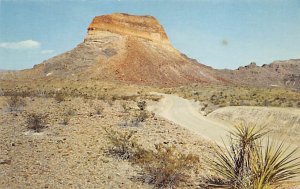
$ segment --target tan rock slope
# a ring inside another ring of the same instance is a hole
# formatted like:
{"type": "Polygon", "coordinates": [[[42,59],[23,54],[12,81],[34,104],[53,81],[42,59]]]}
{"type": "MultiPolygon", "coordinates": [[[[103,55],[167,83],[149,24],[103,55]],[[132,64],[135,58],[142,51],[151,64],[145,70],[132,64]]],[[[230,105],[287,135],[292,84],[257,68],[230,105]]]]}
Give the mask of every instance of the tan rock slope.
{"type": "Polygon", "coordinates": [[[95,17],[89,26],[87,35],[82,43],[72,50],[47,60],[40,64],[35,66],[32,70],[27,70],[23,72],[22,76],[41,78],[51,78],[55,77],[79,80],[94,79],[112,81],[120,81],[128,83],[140,84],[171,85],[176,85],[200,82],[219,82],[219,79],[213,73],[213,69],[190,59],[172,47],[163,28],[155,18],[151,16],[136,16],[125,14],[113,14],[95,17]]]}
{"type": "Polygon", "coordinates": [[[234,83],[247,85],[254,86],[260,86],[287,87],[296,89],[300,90],[300,59],[292,59],[284,61],[275,61],[270,64],[266,64],[262,66],[257,66],[255,62],[243,67],[240,67],[236,70],[224,70],[220,71],[221,77],[225,78],[230,81],[234,83]]]}

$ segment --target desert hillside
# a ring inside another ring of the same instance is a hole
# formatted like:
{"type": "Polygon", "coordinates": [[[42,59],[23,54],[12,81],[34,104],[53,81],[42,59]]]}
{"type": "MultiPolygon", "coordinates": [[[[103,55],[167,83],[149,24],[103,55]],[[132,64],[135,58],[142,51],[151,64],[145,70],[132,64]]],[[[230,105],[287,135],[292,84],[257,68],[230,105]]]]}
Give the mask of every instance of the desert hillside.
{"type": "Polygon", "coordinates": [[[291,60],[279,61],[275,61],[270,64],[265,64],[261,66],[257,66],[256,63],[250,63],[248,66],[240,67],[236,70],[222,70],[221,73],[226,78],[234,83],[237,83],[245,85],[265,87],[273,86],[274,87],[284,87],[293,88],[299,90],[300,88],[300,59],[289,59],[291,60]]]}
{"type": "Polygon", "coordinates": [[[262,66],[258,66],[254,63],[241,67],[236,70],[222,70],[214,69],[186,56],[174,48],[168,38],[163,27],[154,16],[138,16],[121,13],[109,14],[111,15],[96,16],[87,28],[87,34],[82,43],[78,44],[74,49],[44,61],[30,69],[12,72],[0,72],[0,78],[3,80],[20,79],[36,79],[49,80],[53,79],[86,80],[112,81],[130,84],[166,86],[174,86],[189,85],[194,83],[225,84],[231,84],[244,86],[265,87],[284,87],[299,90],[300,84],[300,63],[299,59],[294,59],[283,61],[276,61],[270,64],[266,64],[262,66]]]}
{"type": "Polygon", "coordinates": [[[83,43],[80,44],[72,50],[45,61],[35,66],[31,69],[15,73],[15,78],[33,78],[40,79],[59,78],[75,80],[84,80],[91,79],[105,81],[114,81],[134,84],[161,85],[159,86],[190,84],[188,83],[220,82],[220,80],[212,68],[191,60],[172,47],[163,28],[155,18],[151,16],[136,16],[125,14],[113,14],[95,17],[89,26],[88,31],[83,43]]]}
{"type": "Polygon", "coordinates": [[[267,188],[300,189],[300,163],[296,157],[300,152],[294,152],[292,147],[299,147],[300,125],[300,59],[277,61],[267,65],[258,66],[254,63],[234,70],[218,70],[200,63],[186,56],[173,47],[162,25],[152,16],[138,16],[121,13],[95,16],[87,28],[87,33],[82,42],[73,49],[44,61],[30,69],[17,71],[0,71],[0,188],[102,188],[106,189],[129,188],[178,188],[183,189],[206,188],[267,188]],[[273,141],[287,139],[284,143],[288,149],[265,142],[268,137],[273,141]],[[235,127],[236,123],[241,121],[245,124],[235,127]],[[259,129],[266,125],[266,131],[259,129]],[[295,154],[287,154],[290,150],[295,154]]]}

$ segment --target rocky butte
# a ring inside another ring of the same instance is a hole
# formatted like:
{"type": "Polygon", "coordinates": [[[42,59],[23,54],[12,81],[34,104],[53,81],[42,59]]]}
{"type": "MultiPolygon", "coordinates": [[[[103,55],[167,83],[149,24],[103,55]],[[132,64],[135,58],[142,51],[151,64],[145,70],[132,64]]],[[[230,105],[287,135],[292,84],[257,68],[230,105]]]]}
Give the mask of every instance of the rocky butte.
{"type": "Polygon", "coordinates": [[[290,87],[300,90],[300,59],[295,59],[284,61],[276,61],[268,65],[258,66],[254,63],[236,70],[217,70],[199,63],[194,60],[189,58],[174,48],[172,46],[162,25],[152,16],[138,16],[120,13],[106,15],[96,16],[87,28],[87,34],[83,41],[73,49],[69,51],[49,59],[35,66],[31,69],[13,73],[10,72],[0,73],[0,78],[4,79],[29,78],[49,80],[54,79],[83,80],[95,80],[119,82],[133,84],[168,86],[183,85],[195,83],[222,83],[266,87],[273,86],[290,87]]]}
{"type": "Polygon", "coordinates": [[[88,34],[85,40],[88,41],[88,40],[97,41],[102,35],[104,31],[123,35],[129,35],[153,41],[159,43],[171,44],[170,43],[166,34],[163,27],[159,23],[153,16],[136,16],[125,14],[111,14],[113,15],[96,16],[91,23],[88,28],[88,34]]]}
{"type": "Polygon", "coordinates": [[[24,71],[24,74],[31,78],[62,78],[78,80],[94,79],[98,80],[124,82],[133,84],[166,85],[177,85],[202,82],[219,82],[219,80],[215,75],[213,69],[187,57],[173,48],[163,28],[157,20],[152,16],[139,16],[117,13],[108,15],[96,16],[88,27],[86,36],[83,42],[73,49],[67,52],[49,59],[40,64],[36,65],[33,69],[24,71]]]}

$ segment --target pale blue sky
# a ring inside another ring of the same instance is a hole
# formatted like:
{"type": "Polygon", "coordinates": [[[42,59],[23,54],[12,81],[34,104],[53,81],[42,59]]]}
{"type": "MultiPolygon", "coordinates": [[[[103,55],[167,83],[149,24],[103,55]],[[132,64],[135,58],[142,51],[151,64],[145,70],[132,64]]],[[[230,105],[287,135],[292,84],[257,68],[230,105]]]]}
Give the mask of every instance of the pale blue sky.
{"type": "Polygon", "coordinates": [[[274,60],[281,60],[295,58],[300,58],[300,0],[0,0],[0,69],[19,69],[30,68],[35,64],[41,63],[42,61],[71,49],[81,42],[86,34],[86,29],[94,16],[119,12],[142,15],[154,15],[164,27],[173,46],[190,57],[215,68],[236,68],[254,61],[261,65],[265,63],[270,63],[274,60]]]}

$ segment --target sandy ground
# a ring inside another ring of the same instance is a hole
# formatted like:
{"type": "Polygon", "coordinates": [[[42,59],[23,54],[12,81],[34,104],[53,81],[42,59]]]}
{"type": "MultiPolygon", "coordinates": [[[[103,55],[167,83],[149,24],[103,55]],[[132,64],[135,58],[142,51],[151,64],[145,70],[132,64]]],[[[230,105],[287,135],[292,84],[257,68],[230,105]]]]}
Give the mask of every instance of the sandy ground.
{"type": "MultiPolygon", "coordinates": [[[[149,111],[152,111],[166,119],[179,125],[202,137],[210,140],[217,143],[219,145],[227,145],[229,141],[228,140],[228,131],[232,131],[234,124],[234,122],[225,121],[220,119],[214,119],[213,117],[209,117],[203,116],[200,112],[201,106],[193,101],[184,99],[180,97],[173,95],[164,94],[160,93],[155,93],[164,97],[159,102],[148,107],[149,111]]],[[[289,143],[285,142],[287,146],[290,145],[291,149],[299,148],[300,144],[298,143],[289,143]]],[[[271,135],[270,141],[280,142],[279,138],[271,135]]],[[[300,177],[292,180],[300,184],[300,177]]],[[[296,154],[300,156],[300,151],[296,154]]],[[[287,112],[291,111],[289,108],[287,112]]],[[[277,110],[279,108],[274,108],[277,110]]]]}
{"type": "Polygon", "coordinates": [[[121,103],[126,103],[130,109],[137,109],[136,102],[132,101],[115,101],[111,104],[101,100],[94,100],[79,98],[70,98],[60,103],[51,98],[26,98],[26,105],[22,112],[16,113],[6,112],[6,97],[0,97],[0,188],[85,188],[101,188],[105,189],[120,188],[153,188],[152,186],[134,179],[142,171],[139,167],[128,162],[106,155],[109,145],[103,128],[110,126],[115,129],[127,131],[135,130],[138,141],[143,147],[153,148],[154,144],[161,143],[175,145],[182,153],[192,153],[198,155],[200,159],[199,167],[191,172],[191,177],[187,183],[183,183],[177,188],[199,188],[203,176],[210,174],[209,166],[204,163],[206,158],[212,156],[214,146],[211,141],[219,140],[219,136],[226,137],[228,128],[220,123],[203,116],[199,112],[200,106],[196,103],[171,95],[167,95],[159,102],[147,102],[149,109],[158,113],[150,117],[138,127],[131,128],[121,126],[125,119],[129,118],[133,115],[125,113],[121,103]],[[40,133],[33,133],[28,130],[25,123],[27,114],[34,112],[48,114],[48,127],[40,133]],[[62,117],[71,110],[75,112],[70,117],[68,125],[62,125],[62,117]],[[95,108],[101,106],[105,109],[97,116],[95,108]],[[202,136],[211,140],[206,140],[202,136]]]}
{"type": "Polygon", "coordinates": [[[133,130],[137,132],[136,135],[138,142],[145,147],[150,148],[154,148],[154,144],[160,143],[174,145],[181,151],[185,153],[192,153],[198,155],[200,159],[199,168],[196,168],[197,172],[191,171],[191,179],[186,183],[182,183],[179,188],[199,188],[198,186],[202,176],[208,173],[207,169],[203,163],[205,158],[211,155],[213,145],[208,141],[175,124],[168,121],[158,116],[151,116],[138,127],[127,127],[121,126],[125,119],[131,118],[131,114],[125,113],[121,105],[123,103],[127,103],[127,107],[133,109],[137,109],[136,102],[132,101],[114,101],[112,105],[100,100],[88,100],[80,98],[70,98],[60,103],[51,98],[26,98],[27,104],[22,112],[16,113],[7,112],[6,107],[6,97],[0,97],[0,188],[9,189],[25,188],[31,189],[38,188],[96,188],[107,189],[130,188],[152,188],[154,187],[135,179],[142,171],[138,166],[134,165],[127,161],[117,159],[106,154],[109,147],[109,143],[103,128],[110,126],[115,129],[124,131],[133,130]],[[33,133],[28,130],[25,123],[27,113],[38,112],[48,114],[48,127],[44,129],[41,133],[33,133]],[[75,111],[70,117],[69,125],[63,125],[62,122],[63,115],[70,110],[75,111]],[[94,107],[102,106],[104,109],[101,115],[97,115],[94,107]]]}
{"type": "Polygon", "coordinates": [[[241,123],[250,124],[257,126],[262,126],[271,131],[270,136],[275,140],[283,140],[296,146],[300,146],[299,134],[300,132],[299,125],[300,127],[300,109],[293,108],[255,107],[251,106],[247,107],[227,107],[218,109],[206,116],[201,114],[201,106],[196,102],[179,97],[175,95],[171,95],[159,93],[155,93],[164,97],[157,103],[154,103],[150,106],[148,106],[148,110],[154,112],[164,118],[182,126],[192,132],[219,144],[223,143],[222,141],[227,138],[229,131],[232,131],[234,125],[241,123]],[[289,137],[289,140],[285,139],[289,137]]]}
{"type": "Polygon", "coordinates": [[[161,116],[177,124],[178,124],[194,133],[210,140],[217,143],[217,144],[222,145],[223,143],[222,139],[226,141],[228,135],[228,131],[232,130],[232,125],[221,121],[214,120],[204,116],[200,112],[201,106],[195,102],[188,100],[182,98],[174,95],[170,95],[158,93],[155,93],[164,97],[158,104],[153,104],[147,108],[152,111],[161,116]]]}
{"type": "Polygon", "coordinates": [[[270,107],[244,106],[232,106],[230,107],[219,108],[208,115],[208,117],[217,120],[227,121],[229,125],[230,124],[237,124],[242,122],[247,124],[251,124],[259,126],[265,126],[269,130],[271,135],[276,138],[282,140],[288,141],[290,143],[296,144],[300,144],[300,108],[292,108],[270,107]]]}

